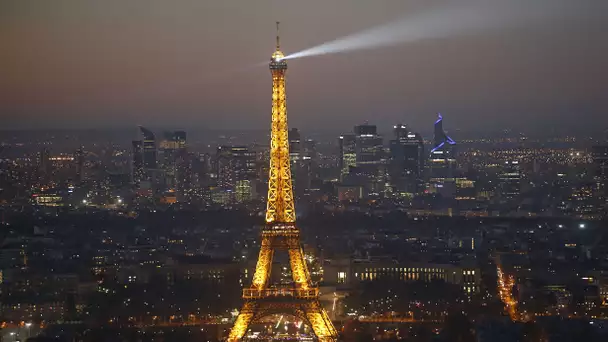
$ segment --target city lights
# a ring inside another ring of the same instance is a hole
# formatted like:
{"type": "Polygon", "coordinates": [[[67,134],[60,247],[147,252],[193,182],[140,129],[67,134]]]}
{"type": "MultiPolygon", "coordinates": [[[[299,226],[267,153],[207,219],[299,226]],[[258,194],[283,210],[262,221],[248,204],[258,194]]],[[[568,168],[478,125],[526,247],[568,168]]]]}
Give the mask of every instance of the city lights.
{"type": "Polygon", "coordinates": [[[137,9],[137,0],[127,8],[117,2],[38,7],[15,2],[3,16],[11,30],[0,30],[7,55],[1,58],[0,111],[4,114],[0,132],[0,340],[5,341],[276,341],[525,341],[574,340],[608,341],[608,133],[603,84],[594,79],[608,63],[604,57],[608,16],[602,5],[565,0],[488,0],[340,3],[258,2],[177,4],[160,2],[137,9]],[[262,47],[276,44],[258,35],[269,25],[243,16],[282,13],[288,21],[292,46],[314,43],[365,25],[377,26],[294,53],[283,54],[277,23],[276,45],[265,58],[271,77],[258,78],[257,71],[232,73],[234,69],[248,69],[262,47]],[[287,114],[287,64],[290,68],[290,118],[287,114]],[[377,48],[360,56],[336,54],[377,48]],[[179,89],[173,81],[191,83],[192,89],[179,89]],[[379,49],[403,44],[407,51],[379,49]],[[302,63],[291,60],[323,55],[302,63]],[[257,94],[267,82],[267,97],[257,94]]]}

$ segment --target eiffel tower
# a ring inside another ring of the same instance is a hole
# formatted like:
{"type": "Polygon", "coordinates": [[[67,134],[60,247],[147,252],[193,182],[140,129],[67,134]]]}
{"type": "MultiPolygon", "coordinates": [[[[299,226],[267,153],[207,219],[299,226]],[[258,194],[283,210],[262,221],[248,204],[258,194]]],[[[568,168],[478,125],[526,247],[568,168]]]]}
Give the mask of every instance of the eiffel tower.
{"type": "Polygon", "coordinates": [[[318,287],[313,287],[300,243],[300,232],[295,223],[296,219],[290,168],[287,116],[286,109],[285,76],[287,65],[284,55],[280,50],[278,29],[279,23],[277,22],[276,50],[272,55],[269,65],[273,82],[269,183],[266,216],[266,224],[261,233],[261,246],[257,263],[251,286],[243,290],[242,296],[244,303],[227,340],[231,342],[241,340],[251,324],[258,321],[262,318],[274,314],[290,314],[306,322],[312,329],[318,340],[323,342],[336,341],[337,333],[327,313],[320,304],[318,287]],[[269,284],[274,251],[287,251],[294,285],[287,286],[281,285],[277,286],[269,284]]]}

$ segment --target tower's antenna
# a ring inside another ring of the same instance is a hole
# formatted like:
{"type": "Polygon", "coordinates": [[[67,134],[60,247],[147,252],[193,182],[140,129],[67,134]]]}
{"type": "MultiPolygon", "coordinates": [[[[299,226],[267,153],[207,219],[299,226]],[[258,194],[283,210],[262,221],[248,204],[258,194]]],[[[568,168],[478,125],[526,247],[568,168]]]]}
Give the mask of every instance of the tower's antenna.
{"type": "Polygon", "coordinates": [[[276,24],[276,50],[279,51],[280,49],[279,32],[279,21],[277,21],[276,24]]]}

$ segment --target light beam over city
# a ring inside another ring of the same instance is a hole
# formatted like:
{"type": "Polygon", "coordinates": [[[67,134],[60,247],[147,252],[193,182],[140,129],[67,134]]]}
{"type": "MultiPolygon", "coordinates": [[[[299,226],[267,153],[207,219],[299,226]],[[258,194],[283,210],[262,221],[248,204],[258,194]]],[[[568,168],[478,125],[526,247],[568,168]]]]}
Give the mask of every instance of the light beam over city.
{"type": "Polygon", "coordinates": [[[393,21],[307,49],[287,55],[285,59],[292,59],[315,56],[381,48],[429,40],[470,35],[489,34],[511,29],[539,26],[548,21],[563,19],[571,15],[572,3],[566,0],[513,1],[479,0],[467,0],[438,5],[421,13],[415,13],[393,21]]]}

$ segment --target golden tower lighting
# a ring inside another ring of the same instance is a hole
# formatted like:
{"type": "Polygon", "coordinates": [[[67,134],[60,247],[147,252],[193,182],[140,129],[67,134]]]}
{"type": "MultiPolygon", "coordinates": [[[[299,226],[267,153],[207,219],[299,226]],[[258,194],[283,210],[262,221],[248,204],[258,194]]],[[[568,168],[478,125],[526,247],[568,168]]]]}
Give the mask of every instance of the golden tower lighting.
{"type": "Polygon", "coordinates": [[[251,324],[266,316],[274,314],[291,314],[308,323],[319,340],[323,342],[336,341],[337,333],[329,317],[320,304],[318,288],[312,285],[300,243],[300,232],[295,223],[295,209],[290,168],[285,83],[286,62],[280,48],[277,21],[276,51],[272,54],[269,66],[273,80],[269,183],[266,216],[266,225],[261,233],[261,247],[251,286],[243,289],[243,306],[228,337],[228,341],[238,341],[242,339],[251,324]],[[270,285],[270,278],[273,255],[276,250],[288,252],[293,281],[292,285],[270,285]]]}

